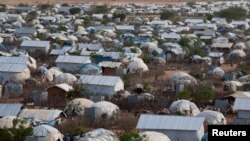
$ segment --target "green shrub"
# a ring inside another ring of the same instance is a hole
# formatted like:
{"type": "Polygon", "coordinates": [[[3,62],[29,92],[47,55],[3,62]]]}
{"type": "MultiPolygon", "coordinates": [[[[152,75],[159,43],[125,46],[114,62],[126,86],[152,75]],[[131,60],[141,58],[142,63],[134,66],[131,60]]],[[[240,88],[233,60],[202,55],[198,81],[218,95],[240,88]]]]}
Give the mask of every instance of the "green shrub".
{"type": "Polygon", "coordinates": [[[119,141],[142,141],[142,139],[138,133],[134,131],[130,131],[130,132],[125,133],[121,135],[119,139],[121,140],[119,141]]]}
{"type": "Polygon", "coordinates": [[[175,12],[166,10],[166,11],[161,12],[160,15],[161,20],[174,20],[176,16],[176,13],[175,12]]]}
{"type": "Polygon", "coordinates": [[[72,8],[69,10],[70,14],[75,15],[75,14],[79,14],[81,12],[81,8],[77,7],[73,8],[72,8]]]}
{"type": "Polygon", "coordinates": [[[217,16],[225,18],[228,20],[242,20],[246,18],[247,16],[247,10],[243,9],[245,8],[239,7],[230,7],[226,9],[224,9],[215,14],[217,15],[217,16]]]}

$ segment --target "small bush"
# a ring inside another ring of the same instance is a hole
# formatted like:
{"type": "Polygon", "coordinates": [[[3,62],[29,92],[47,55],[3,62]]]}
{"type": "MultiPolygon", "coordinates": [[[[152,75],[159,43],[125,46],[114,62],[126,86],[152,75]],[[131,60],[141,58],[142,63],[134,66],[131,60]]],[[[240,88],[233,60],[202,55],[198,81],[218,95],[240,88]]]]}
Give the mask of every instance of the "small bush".
{"type": "Polygon", "coordinates": [[[247,16],[247,10],[243,9],[245,8],[239,7],[230,7],[226,9],[224,9],[215,14],[217,15],[217,16],[225,18],[228,20],[242,20],[246,18],[247,16]]]}
{"type": "Polygon", "coordinates": [[[145,54],[144,54],[142,58],[142,59],[146,64],[150,63],[152,59],[151,58],[149,55],[145,54]]]}
{"type": "Polygon", "coordinates": [[[182,90],[184,91],[178,92],[176,96],[178,97],[176,98],[183,99],[190,99],[191,98],[191,94],[190,90],[186,89],[182,90]]]}
{"type": "Polygon", "coordinates": [[[168,11],[163,11],[160,15],[161,20],[174,20],[175,16],[176,18],[176,13],[172,11],[170,11],[166,10],[168,11]]]}
{"type": "Polygon", "coordinates": [[[69,10],[70,14],[75,15],[75,14],[79,14],[81,11],[82,10],[78,7],[74,7],[76,8],[72,8],[69,10]]]}
{"type": "Polygon", "coordinates": [[[93,13],[98,14],[105,14],[109,12],[109,9],[107,5],[105,4],[103,5],[98,5],[94,7],[93,12],[93,13]]]}
{"type": "Polygon", "coordinates": [[[121,140],[119,141],[142,141],[142,139],[137,132],[133,131],[128,132],[121,135],[119,139],[121,140]]]}

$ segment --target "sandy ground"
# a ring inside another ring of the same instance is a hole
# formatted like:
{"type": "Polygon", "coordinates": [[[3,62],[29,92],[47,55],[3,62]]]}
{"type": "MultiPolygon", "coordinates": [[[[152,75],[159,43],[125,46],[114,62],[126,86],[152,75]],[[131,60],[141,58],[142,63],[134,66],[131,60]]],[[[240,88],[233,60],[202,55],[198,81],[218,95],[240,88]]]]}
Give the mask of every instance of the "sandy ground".
{"type": "Polygon", "coordinates": [[[61,3],[70,3],[74,4],[85,3],[91,3],[100,4],[105,3],[115,5],[122,5],[134,3],[139,4],[162,4],[177,3],[181,2],[198,1],[209,1],[207,0],[21,0],[23,1],[17,0],[0,0],[0,3],[8,4],[13,5],[18,5],[20,3],[32,4],[47,3],[54,3],[52,4],[61,3]]]}

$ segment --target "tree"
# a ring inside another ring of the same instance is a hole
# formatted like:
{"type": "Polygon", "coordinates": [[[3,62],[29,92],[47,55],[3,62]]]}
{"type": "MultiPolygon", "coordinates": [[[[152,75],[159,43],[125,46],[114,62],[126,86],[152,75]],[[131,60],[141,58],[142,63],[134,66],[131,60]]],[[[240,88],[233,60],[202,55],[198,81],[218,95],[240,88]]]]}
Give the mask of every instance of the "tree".
{"type": "Polygon", "coordinates": [[[5,12],[6,10],[6,5],[4,4],[0,4],[0,12],[5,12]]]}
{"type": "Polygon", "coordinates": [[[194,8],[194,4],[195,5],[197,4],[194,2],[188,2],[187,5],[192,8],[194,8]]]}
{"type": "Polygon", "coordinates": [[[107,5],[105,4],[103,5],[98,5],[94,7],[93,12],[93,13],[98,14],[105,14],[109,12],[109,9],[107,5]]]}
{"type": "Polygon", "coordinates": [[[91,19],[87,16],[83,18],[84,22],[85,27],[86,26],[90,26],[91,24],[91,19]]]}
{"type": "Polygon", "coordinates": [[[193,94],[193,97],[195,101],[204,101],[213,100],[215,97],[215,93],[212,87],[213,86],[203,85],[201,86],[196,88],[196,89],[193,94]]]}
{"type": "Polygon", "coordinates": [[[83,94],[84,90],[84,89],[82,85],[76,85],[73,90],[69,91],[67,95],[67,98],[71,100],[72,99],[77,98],[84,97],[84,92],[83,94]]]}
{"type": "Polygon", "coordinates": [[[81,12],[81,8],[77,7],[73,7],[75,8],[72,8],[69,10],[70,14],[75,15],[75,14],[79,14],[81,12]]]}
{"type": "Polygon", "coordinates": [[[46,4],[42,4],[38,5],[38,8],[41,10],[48,10],[54,6],[49,4],[50,3],[44,3],[46,4]]]}
{"type": "Polygon", "coordinates": [[[130,132],[125,133],[121,135],[119,139],[121,140],[119,141],[142,141],[142,139],[138,133],[134,131],[130,131],[130,132]]]}
{"type": "Polygon", "coordinates": [[[180,39],[179,44],[184,47],[189,47],[189,39],[184,37],[180,39]]]}
{"type": "Polygon", "coordinates": [[[247,16],[247,10],[241,7],[228,7],[230,8],[224,9],[215,14],[217,15],[217,16],[225,18],[228,20],[242,20],[246,18],[247,16]]]}
{"type": "Polygon", "coordinates": [[[120,18],[120,21],[124,21],[126,18],[126,14],[121,12],[115,12],[114,14],[113,12],[113,17],[112,15],[113,19],[120,18]]]}
{"type": "Polygon", "coordinates": [[[14,119],[13,122],[13,126],[12,128],[8,128],[2,129],[0,131],[0,141],[25,141],[26,137],[32,135],[33,131],[33,128],[31,127],[25,127],[22,125],[19,124],[23,122],[22,120],[14,119]],[[17,124],[18,125],[21,125],[19,126],[18,127],[17,129],[17,124]]]}
{"type": "Polygon", "coordinates": [[[60,6],[69,6],[69,4],[68,3],[64,3],[60,6]]]}
{"type": "Polygon", "coordinates": [[[190,99],[191,97],[191,93],[189,89],[186,89],[182,90],[182,91],[177,93],[177,98],[182,99],[190,99]]]}
{"type": "Polygon", "coordinates": [[[38,14],[36,11],[32,11],[28,13],[27,18],[26,16],[27,21],[31,21],[36,18],[37,18],[38,14]]]}
{"type": "Polygon", "coordinates": [[[59,24],[58,26],[58,30],[61,31],[67,31],[66,25],[65,27],[63,24],[59,24]]]}
{"type": "Polygon", "coordinates": [[[36,38],[40,39],[41,40],[46,40],[47,36],[46,33],[38,32],[36,36],[36,38]]]}
{"type": "Polygon", "coordinates": [[[166,10],[160,13],[160,18],[163,20],[174,20],[176,16],[176,13],[172,11],[166,10]]]}

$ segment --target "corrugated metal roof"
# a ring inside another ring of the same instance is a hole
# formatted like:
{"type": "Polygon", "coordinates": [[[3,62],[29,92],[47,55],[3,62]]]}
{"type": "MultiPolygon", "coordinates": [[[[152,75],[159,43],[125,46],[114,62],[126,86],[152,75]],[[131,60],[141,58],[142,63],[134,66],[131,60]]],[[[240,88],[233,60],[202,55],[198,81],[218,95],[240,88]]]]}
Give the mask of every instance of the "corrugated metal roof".
{"type": "Polygon", "coordinates": [[[17,116],[21,109],[22,105],[22,104],[17,103],[13,104],[7,103],[0,103],[0,117],[7,116],[17,116]]]}
{"type": "Polygon", "coordinates": [[[80,49],[85,48],[86,48],[91,51],[97,51],[102,48],[102,44],[98,43],[85,44],[81,43],[77,45],[80,47],[78,48],[82,48],[80,49]]]}
{"type": "Polygon", "coordinates": [[[101,67],[116,68],[118,68],[123,64],[120,62],[115,62],[107,61],[103,61],[105,62],[100,62],[98,65],[101,67]]]}
{"type": "Polygon", "coordinates": [[[80,56],[66,55],[61,55],[56,59],[56,63],[78,63],[80,64],[91,63],[91,61],[89,57],[84,56],[80,56]]]}
{"type": "Polygon", "coordinates": [[[48,48],[50,46],[50,42],[48,41],[44,41],[30,40],[24,40],[21,44],[21,46],[32,47],[44,47],[48,48]]]}
{"type": "Polygon", "coordinates": [[[20,35],[20,33],[23,34],[34,34],[36,31],[36,29],[32,28],[23,28],[15,30],[15,34],[19,33],[20,35]]]}
{"type": "Polygon", "coordinates": [[[27,68],[27,65],[25,64],[1,64],[0,67],[0,72],[20,72],[25,71],[23,70],[27,68]]]}
{"type": "Polygon", "coordinates": [[[54,120],[63,112],[60,110],[55,110],[39,109],[24,109],[20,112],[19,116],[23,118],[32,118],[30,117],[35,118],[41,120],[54,120]]]}
{"type": "Polygon", "coordinates": [[[135,26],[127,25],[116,25],[116,29],[119,30],[135,30],[134,27],[135,26]]]}
{"type": "Polygon", "coordinates": [[[235,110],[250,110],[250,98],[236,98],[233,108],[235,110]]]}
{"type": "Polygon", "coordinates": [[[68,91],[73,90],[73,87],[66,83],[61,83],[63,84],[57,84],[53,86],[48,88],[49,89],[50,88],[57,87],[67,92],[70,92],[68,91]]]}
{"type": "Polygon", "coordinates": [[[199,130],[203,125],[205,118],[201,117],[196,117],[178,116],[159,115],[148,115],[145,114],[141,115],[137,125],[137,129],[154,129],[179,130],[199,130]]]}
{"type": "Polygon", "coordinates": [[[0,64],[28,64],[29,61],[27,57],[22,56],[16,57],[1,56],[0,57],[0,64]]]}
{"type": "Polygon", "coordinates": [[[233,43],[214,43],[210,46],[213,48],[231,48],[233,45],[233,43]]]}
{"type": "Polygon", "coordinates": [[[106,76],[90,75],[81,75],[79,81],[83,84],[99,85],[108,86],[115,86],[120,79],[121,81],[120,77],[114,76],[106,76]]]}

